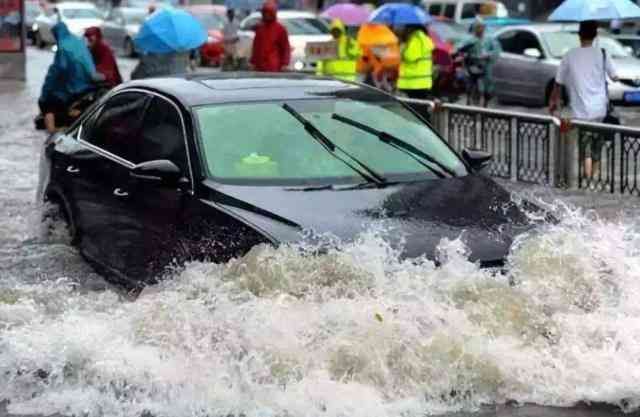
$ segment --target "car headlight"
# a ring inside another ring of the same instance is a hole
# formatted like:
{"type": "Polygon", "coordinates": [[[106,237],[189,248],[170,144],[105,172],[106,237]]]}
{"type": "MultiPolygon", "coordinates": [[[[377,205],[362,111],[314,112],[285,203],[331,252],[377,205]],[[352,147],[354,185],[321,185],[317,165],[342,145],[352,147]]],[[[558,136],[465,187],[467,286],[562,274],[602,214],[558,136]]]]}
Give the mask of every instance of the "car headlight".
{"type": "Polygon", "coordinates": [[[299,60],[295,62],[293,67],[296,71],[300,71],[304,69],[304,62],[299,60]]]}
{"type": "Polygon", "coordinates": [[[38,25],[37,23],[33,23],[32,27],[32,31],[34,32],[38,31],[38,25]]]}

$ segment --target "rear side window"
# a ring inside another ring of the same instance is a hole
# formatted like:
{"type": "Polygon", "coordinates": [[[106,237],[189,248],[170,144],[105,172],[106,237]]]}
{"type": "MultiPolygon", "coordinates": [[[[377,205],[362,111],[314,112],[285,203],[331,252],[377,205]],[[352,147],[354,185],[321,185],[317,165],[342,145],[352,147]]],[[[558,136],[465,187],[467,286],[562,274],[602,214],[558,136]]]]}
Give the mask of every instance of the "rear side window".
{"type": "Polygon", "coordinates": [[[150,97],[144,94],[131,92],[119,94],[108,100],[106,104],[91,118],[83,126],[82,139],[100,148],[126,160],[134,163],[136,149],[141,138],[140,133],[144,114],[150,97]]]}
{"type": "Polygon", "coordinates": [[[428,9],[428,13],[431,15],[435,16],[439,16],[442,10],[442,4],[440,4],[434,3],[436,4],[431,4],[428,9]]]}
{"type": "Polygon", "coordinates": [[[164,159],[169,160],[176,164],[185,174],[188,170],[188,166],[185,143],[181,120],[177,109],[168,101],[159,97],[154,97],[151,102],[145,115],[140,134],[141,135],[140,146],[137,153],[133,157],[132,163],[140,163],[155,160],[164,159]]]}
{"type": "Polygon", "coordinates": [[[478,13],[480,8],[480,4],[474,3],[468,3],[463,5],[461,15],[461,19],[466,19],[475,18],[478,13]]]}
{"type": "Polygon", "coordinates": [[[445,6],[443,15],[448,18],[452,20],[455,16],[456,5],[454,4],[447,4],[445,6]]]}

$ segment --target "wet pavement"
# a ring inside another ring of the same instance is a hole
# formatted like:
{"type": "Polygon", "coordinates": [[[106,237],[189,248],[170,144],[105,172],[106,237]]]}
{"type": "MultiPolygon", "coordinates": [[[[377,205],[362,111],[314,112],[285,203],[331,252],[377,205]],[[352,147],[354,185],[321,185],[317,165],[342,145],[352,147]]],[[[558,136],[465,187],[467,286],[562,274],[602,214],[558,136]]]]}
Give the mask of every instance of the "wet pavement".
{"type": "MultiPolygon", "coordinates": [[[[46,228],[39,222],[42,210],[36,203],[38,160],[44,134],[32,129],[37,97],[51,53],[30,48],[27,84],[0,82],[0,268],[0,398],[11,398],[10,413],[32,415],[56,413],[88,417],[245,415],[249,417],[278,416],[368,417],[413,416],[480,409],[480,404],[531,403],[567,407],[580,401],[601,402],[634,410],[640,406],[640,236],[637,198],[569,191],[502,182],[517,198],[532,198],[558,215],[559,222],[521,240],[509,260],[511,281],[487,273],[466,259],[463,239],[441,242],[446,261],[440,269],[427,261],[408,262],[398,259],[375,229],[332,253],[305,257],[295,248],[257,248],[244,258],[226,264],[192,263],[163,284],[148,289],[136,300],[129,299],[94,272],[68,243],[63,226],[54,224],[46,228]]],[[[482,416],[612,416],[612,411],[574,413],[531,407],[510,413],[490,411],[482,416]]],[[[128,75],[136,61],[120,60],[122,72],[128,75]]],[[[0,417],[7,413],[0,404],[0,417]]]]}

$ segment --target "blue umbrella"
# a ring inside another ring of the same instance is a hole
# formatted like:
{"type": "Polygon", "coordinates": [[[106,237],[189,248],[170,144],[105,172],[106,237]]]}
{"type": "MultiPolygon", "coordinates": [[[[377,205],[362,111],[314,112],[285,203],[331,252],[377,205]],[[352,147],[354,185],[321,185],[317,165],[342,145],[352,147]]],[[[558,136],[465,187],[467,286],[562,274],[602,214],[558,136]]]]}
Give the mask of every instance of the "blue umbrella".
{"type": "Polygon", "coordinates": [[[392,26],[417,25],[425,25],[431,22],[434,19],[422,9],[413,5],[402,3],[387,3],[374,11],[371,15],[369,21],[375,23],[380,23],[392,26]]]}
{"type": "Polygon", "coordinates": [[[630,0],[565,0],[549,17],[549,21],[574,22],[578,22],[590,20],[598,20],[602,21],[624,19],[635,19],[640,18],[640,8],[630,0]]]}
{"type": "Polygon", "coordinates": [[[167,8],[156,12],[145,21],[134,41],[137,49],[143,52],[150,53],[166,53],[186,51],[198,48],[207,41],[207,32],[199,21],[186,11],[172,8],[167,8]]]}

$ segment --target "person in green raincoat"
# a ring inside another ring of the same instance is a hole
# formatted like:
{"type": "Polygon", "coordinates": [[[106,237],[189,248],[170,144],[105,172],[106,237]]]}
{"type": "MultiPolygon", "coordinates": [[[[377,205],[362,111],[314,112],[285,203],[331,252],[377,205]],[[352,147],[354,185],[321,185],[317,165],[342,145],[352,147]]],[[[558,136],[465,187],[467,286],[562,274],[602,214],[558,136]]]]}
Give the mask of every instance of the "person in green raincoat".
{"type": "Polygon", "coordinates": [[[489,101],[493,98],[494,90],[493,68],[499,56],[502,51],[500,45],[495,38],[486,36],[485,33],[486,26],[482,19],[477,19],[473,26],[475,40],[469,51],[470,56],[473,62],[482,62],[484,66],[484,73],[479,80],[479,88],[483,101],[482,105],[487,108],[489,101]]]}
{"type": "Polygon", "coordinates": [[[329,76],[348,81],[357,81],[357,62],[362,53],[358,44],[355,39],[347,35],[344,23],[339,19],[334,19],[331,24],[331,33],[334,39],[337,43],[337,55],[335,58],[323,60],[318,62],[316,71],[317,75],[325,76],[329,76]]]}

